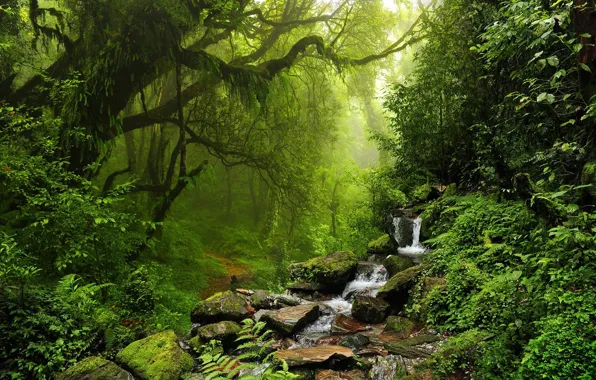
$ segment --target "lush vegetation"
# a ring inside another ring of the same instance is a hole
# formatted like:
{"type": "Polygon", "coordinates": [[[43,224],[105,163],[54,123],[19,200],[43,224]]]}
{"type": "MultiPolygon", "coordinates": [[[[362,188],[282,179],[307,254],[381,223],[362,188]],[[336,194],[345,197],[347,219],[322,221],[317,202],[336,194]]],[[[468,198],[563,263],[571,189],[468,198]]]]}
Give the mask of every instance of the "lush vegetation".
{"type": "MultiPolygon", "coordinates": [[[[190,329],[189,313],[198,299],[237,286],[281,290],[288,281],[288,264],[344,249],[363,256],[369,241],[379,238],[391,211],[409,205],[422,212],[427,243],[433,247],[424,276],[446,280],[430,289],[421,281],[412,294],[406,312],[410,317],[453,337],[420,367],[436,377],[592,379],[596,374],[596,218],[595,95],[596,33],[592,1],[506,0],[501,1],[453,0],[414,5],[411,1],[145,0],[126,1],[0,0],[0,363],[0,378],[49,379],[87,357],[98,355],[114,361],[125,346],[154,332],[173,330],[181,336],[190,329]]],[[[271,360],[266,348],[273,343],[263,323],[244,322],[239,354],[268,364],[271,360]]],[[[200,355],[203,371],[227,377],[243,369],[213,341],[200,355]]],[[[269,366],[264,377],[293,378],[284,367],[269,366]]]]}

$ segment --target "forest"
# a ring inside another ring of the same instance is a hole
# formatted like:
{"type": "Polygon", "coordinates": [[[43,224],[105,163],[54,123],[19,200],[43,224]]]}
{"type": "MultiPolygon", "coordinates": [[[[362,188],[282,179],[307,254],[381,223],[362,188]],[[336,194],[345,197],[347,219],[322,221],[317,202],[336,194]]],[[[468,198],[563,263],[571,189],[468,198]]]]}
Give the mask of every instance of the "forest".
{"type": "Polygon", "coordinates": [[[127,380],[301,379],[305,380],[554,379],[596,379],[596,78],[596,3],[587,0],[0,0],[0,379],[127,380]]]}

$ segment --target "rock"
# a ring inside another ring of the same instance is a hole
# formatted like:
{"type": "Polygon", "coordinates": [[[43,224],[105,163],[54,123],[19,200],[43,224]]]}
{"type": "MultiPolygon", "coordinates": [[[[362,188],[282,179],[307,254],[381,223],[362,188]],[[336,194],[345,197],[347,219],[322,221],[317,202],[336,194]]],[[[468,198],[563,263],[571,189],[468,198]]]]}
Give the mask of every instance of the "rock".
{"type": "Polygon", "coordinates": [[[409,319],[403,317],[397,316],[391,316],[387,318],[386,325],[383,332],[383,335],[387,335],[392,337],[396,339],[402,339],[406,338],[414,331],[415,327],[415,323],[409,319]]]}
{"type": "Polygon", "coordinates": [[[428,335],[420,335],[396,342],[385,343],[384,347],[389,353],[411,359],[428,357],[432,351],[425,347],[420,346],[422,345],[435,342],[440,341],[440,338],[434,335],[428,335]]]}
{"type": "Polygon", "coordinates": [[[364,372],[360,370],[341,371],[325,370],[318,370],[316,373],[315,380],[366,380],[367,378],[364,372]]]}
{"type": "Polygon", "coordinates": [[[306,302],[301,299],[293,295],[281,294],[271,294],[270,297],[272,301],[272,308],[281,308],[291,306],[297,306],[306,302]]]}
{"type": "Polygon", "coordinates": [[[252,295],[254,292],[251,290],[241,288],[237,288],[234,290],[238,293],[248,296],[252,295]]]}
{"type": "Polygon", "coordinates": [[[131,374],[112,362],[97,356],[93,356],[80,361],[60,374],[55,378],[58,380],[134,380],[134,378],[131,374]]]}
{"type": "Polygon", "coordinates": [[[310,323],[316,320],[319,316],[319,308],[317,304],[312,303],[284,308],[267,313],[262,316],[262,320],[268,323],[279,332],[285,335],[290,335],[296,333],[310,323]]]}
{"type": "Polygon", "coordinates": [[[380,237],[379,238],[368,243],[367,254],[370,255],[386,255],[396,252],[389,235],[385,234],[380,237]]]}
{"type": "Polygon", "coordinates": [[[324,363],[330,360],[337,360],[341,361],[354,358],[353,352],[349,348],[341,346],[318,346],[320,347],[302,348],[278,351],[274,355],[274,357],[279,360],[283,360],[291,367],[324,363]]]}
{"type": "Polygon", "coordinates": [[[176,336],[173,331],[169,330],[143,338],[130,344],[117,354],[117,359],[133,372],[135,376],[148,380],[176,380],[185,372],[191,370],[194,365],[194,361],[190,355],[182,350],[178,345],[176,336]]]}
{"type": "Polygon", "coordinates": [[[346,334],[369,330],[371,328],[367,325],[363,324],[356,320],[342,314],[338,314],[332,322],[331,331],[332,334],[346,334]]]}
{"type": "Polygon", "coordinates": [[[256,312],[253,317],[256,322],[259,322],[264,315],[272,312],[271,310],[261,309],[256,312]]]}
{"type": "Polygon", "coordinates": [[[306,281],[321,284],[325,290],[332,291],[341,291],[347,282],[354,278],[359,259],[351,252],[336,252],[323,257],[317,257],[303,263],[293,264],[290,268],[290,275],[293,280],[298,281],[306,281]]]}
{"type": "Polygon", "coordinates": [[[383,260],[383,265],[386,269],[390,277],[415,265],[411,259],[409,258],[397,255],[392,255],[383,260]]]}
{"type": "Polygon", "coordinates": [[[344,337],[339,341],[338,345],[342,346],[347,347],[354,351],[357,351],[370,343],[370,339],[366,336],[362,334],[355,334],[353,335],[349,335],[344,337]]]}
{"type": "Polygon", "coordinates": [[[246,297],[232,291],[226,291],[221,293],[218,293],[199,303],[191,314],[191,321],[194,323],[208,324],[224,320],[229,320],[239,322],[249,317],[254,311],[248,302],[246,297]]]}
{"type": "Polygon", "coordinates": [[[373,359],[372,368],[369,374],[370,378],[375,380],[394,379],[398,378],[400,379],[407,374],[408,367],[412,367],[415,362],[410,359],[407,359],[400,356],[389,355],[384,357],[376,357],[373,359]]]}
{"type": "Polygon", "coordinates": [[[251,296],[251,303],[255,309],[268,309],[272,307],[273,301],[268,291],[259,289],[256,289],[251,296]]]}
{"type": "Polygon", "coordinates": [[[423,263],[420,265],[414,266],[398,273],[390,278],[378,291],[377,297],[385,300],[393,305],[401,307],[407,303],[409,289],[414,285],[415,280],[426,267],[423,263]]]}
{"type": "Polygon", "coordinates": [[[291,290],[299,290],[314,291],[323,290],[327,287],[323,284],[318,283],[314,282],[302,281],[296,281],[288,286],[287,288],[291,290]]]}
{"type": "Polygon", "coordinates": [[[316,340],[315,345],[319,346],[324,345],[338,345],[338,344],[343,338],[343,336],[325,336],[327,337],[323,337],[316,340]]]}
{"type": "Polygon", "coordinates": [[[397,241],[398,247],[402,248],[408,246],[412,246],[413,242],[414,220],[404,217],[400,217],[394,222],[395,236],[397,241]]]}
{"type": "Polygon", "coordinates": [[[197,330],[197,336],[202,342],[206,343],[212,340],[217,340],[221,341],[226,345],[232,344],[237,335],[241,331],[241,327],[238,323],[231,321],[223,321],[219,322],[202,326],[197,330]]]}
{"type": "Polygon", "coordinates": [[[386,356],[390,353],[381,347],[370,346],[359,350],[355,353],[359,356],[363,357],[372,356],[372,357],[379,356],[386,356]]]}
{"type": "Polygon", "coordinates": [[[375,297],[357,295],[354,299],[351,313],[354,318],[363,322],[376,324],[384,321],[387,315],[388,310],[391,305],[382,299],[374,298],[375,297]]]}

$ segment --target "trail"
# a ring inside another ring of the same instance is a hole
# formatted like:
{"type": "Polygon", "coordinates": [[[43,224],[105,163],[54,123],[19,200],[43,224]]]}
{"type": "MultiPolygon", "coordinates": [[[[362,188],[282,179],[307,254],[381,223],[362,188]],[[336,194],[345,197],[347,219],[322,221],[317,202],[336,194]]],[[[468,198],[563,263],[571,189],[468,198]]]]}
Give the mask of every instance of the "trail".
{"type": "Polygon", "coordinates": [[[235,276],[239,284],[241,284],[251,279],[253,275],[250,267],[245,264],[239,263],[234,260],[218,256],[210,251],[206,251],[207,255],[221,263],[227,271],[225,276],[212,277],[208,282],[208,286],[200,292],[200,298],[204,299],[218,292],[226,291],[231,289],[232,276],[235,276]]]}

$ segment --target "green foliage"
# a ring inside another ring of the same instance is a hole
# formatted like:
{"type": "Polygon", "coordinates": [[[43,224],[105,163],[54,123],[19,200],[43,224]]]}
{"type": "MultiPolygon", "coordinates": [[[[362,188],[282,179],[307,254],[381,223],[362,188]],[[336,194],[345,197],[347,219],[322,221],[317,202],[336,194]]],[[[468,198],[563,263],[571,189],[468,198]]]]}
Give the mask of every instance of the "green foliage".
{"type": "Polygon", "coordinates": [[[247,319],[241,322],[243,326],[236,340],[239,344],[236,350],[240,355],[232,357],[223,354],[218,344],[214,341],[203,347],[200,359],[202,363],[201,372],[207,379],[216,380],[237,378],[243,380],[261,379],[266,380],[287,380],[294,379],[298,377],[290,373],[287,364],[283,361],[280,366],[273,358],[274,351],[270,346],[277,341],[271,336],[275,333],[271,330],[265,330],[266,324],[262,322],[255,322],[251,319],[247,319]]]}
{"type": "Polygon", "coordinates": [[[453,341],[453,345],[473,354],[462,358],[449,354],[452,344],[445,345],[445,352],[437,354],[428,364],[439,378],[463,371],[480,378],[589,378],[595,373],[589,357],[593,354],[594,314],[591,308],[594,296],[592,289],[595,267],[589,256],[596,246],[593,230],[596,220],[592,214],[582,211],[570,201],[580,195],[570,189],[556,193],[539,193],[553,209],[557,209],[564,220],[560,225],[548,227],[546,221],[540,220],[522,202],[499,202],[483,197],[453,197],[439,200],[427,207],[423,216],[432,219],[431,230],[435,237],[429,241],[436,249],[430,254],[431,274],[447,278],[445,286],[432,287],[429,292],[415,296],[409,311],[425,320],[430,325],[443,330],[464,333],[453,341]],[[490,340],[473,343],[478,330],[494,335],[490,340]],[[573,356],[580,352],[586,356],[573,356]]]}

